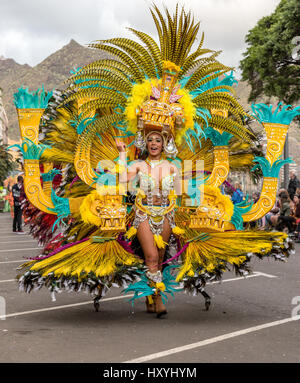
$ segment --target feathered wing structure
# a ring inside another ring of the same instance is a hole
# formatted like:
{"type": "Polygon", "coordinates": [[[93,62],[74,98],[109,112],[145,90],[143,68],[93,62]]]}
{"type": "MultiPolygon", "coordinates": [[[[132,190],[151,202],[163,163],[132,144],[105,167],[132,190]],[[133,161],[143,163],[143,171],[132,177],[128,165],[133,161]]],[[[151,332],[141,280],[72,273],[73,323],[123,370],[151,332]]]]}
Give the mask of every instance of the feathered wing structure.
{"type": "MultiPolygon", "coordinates": [[[[63,230],[55,234],[46,245],[42,255],[24,264],[19,279],[20,286],[29,292],[33,287],[47,286],[53,291],[64,288],[78,291],[85,289],[100,296],[111,286],[125,287],[143,273],[143,262],[132,250],[127,238],[136,234],[133,222],[132,199],[119,185],[120,161],[114,138],[122,138],[128,146],[127,161],[135,160],[140,152],[138,144],[140,130],[138,124],[139,117],[157,125],[162,117],[154,109],[152,103],[161,102],[169,112],[163,116],[165,125],[169,124],[177,149],[172,159],[179,166],[188,186],[175,208],[175,227],[172,233],[178,237],[177,253],[171,257],[172,261],[182,260],[177,276],[177,282],[182,282],[186,291],[201,292],[207,280],[213,278],[220,279],[223,272],[231,266],[240,274],[248,273],[251,255],[283,259],[290,253],[291,245],[286,234],[243,231],[243,223],[261,216],[269,205],[244,201],[234,206],[229,197],[222,194],[219,188],[228,176],[229,169],[250,171],[255,161],[261,165],[259,171],[271,168],[269,172],[263,174],[266,187],[264,198],[268,198],[268,190],[275,190],[275,174],[283,163],[265,164],[258,138],[247,125],[251,117],[236,100],[232,68],[225,66],[216,59],[219,53],[203,47],[204,33],[193,51],[200,24],[195,22],[191,14],[177,8],[172,16],[166,9],[166,19],[154,4],[151,13],[158,33],[159,43],[146,33],[129,28],[138,41],[122,38],[95,41],[89,47],[105,51],[110,57],[96,61],[76,70],[66,82],[69,88],[63,93],[55,92],[44,114],[46,122],[40,128],[43,151],[40,155],[39,145],[32,144],[32,153],[39,153],[39,162],[53,162],[61,172],[61,182],[54,188],[52,183],[50,211],[56,216],[54,224],[63,230]],[[200,172],[192,166],[182,165],[186,159],[192,162],[203,160],[204,166],[200,172]],[[178,125],[172,119],[175,112],[180,116],[182,124],[178,125]],[[190,195],[190,189],[194,189],[194,195],[190,195]],[[194,203],[184,204],[188,200],[194,203]]],[[[152,290],[140,283],[129,287],[128,291],[146,291],[145,295],[150,295],[152,290]]]]}
{"type": "Polygon", "coordinates": [[[184,96],[177,101],[185,107],[187,120],[178,139],[184,138],[184,142],[188,141],[190,133],[199,136],[198,126],[209,126],[230,133],[240,138],[244,141],[250,142],[255,137],[245,124],[246,112],[233,96],[233,86],[215,84],[213,81],[232,69],[225,66],[216,60],[217,52],[202,48],[204,39],[204,35],[195,51],[190,53],[192,46],[195,41],[199,28],[199,23],[195,23],[190,13],[186,14],[184,10],[179,14],[177,9],[172,19],[167,9],[167,23],[156,6],[151,11],[159,37],[159,45],[149,36],[144,33],[130,28],[140,42],[124,38],[115,38],[107,40],[100,40],[90,45],[90,47],[99,49],[113,55],[113,59],[105,59],[94,62],[81,69],[69,78],[70,90],[77,90],[66,99],[65,103],[75,100],[86,99],[81,108],[84,117],[96,110],[105,115],[106,129],[116,125],[128,138],[136,129],[136,116],[132,106],[139,106],[151,96],[151,85],[158,85],[161,81],[164,62],[170,62],[181,69],[178,77],[179,95],[184,96]],[[211,109],[226,109],[230,116],[225,118],[219,115],[211,114],[211,109]],[[204,55],[211,53],[208,58],[204,55]]]}

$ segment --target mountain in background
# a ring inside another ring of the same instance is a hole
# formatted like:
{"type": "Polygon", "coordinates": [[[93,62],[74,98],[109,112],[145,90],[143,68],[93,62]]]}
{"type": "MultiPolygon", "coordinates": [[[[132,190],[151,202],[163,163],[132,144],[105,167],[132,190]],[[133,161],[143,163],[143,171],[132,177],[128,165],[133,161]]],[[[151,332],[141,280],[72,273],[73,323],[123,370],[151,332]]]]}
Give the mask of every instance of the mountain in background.
{"type": "Polygon", "coordinates": [[[93,61],[109,57],[107,53],[96,49],[93,49],[82,46],[72,39],[69,43],[56,52],[52,54],[36,66],[32,67],[26,64],[22,65],[17,63],[12,59],[6,59],[1,56],[0,63],[0,87],[3,91],[3,103],[9,122],[9,128],[8,135],[10,139],[16,140],[20,139],[17,114],[13,99],[13,94],[21,87],[28,87],[30,91],[35,91],[43,85],[46,92],[56,88],[63,89],[67,86],[62,83],[70,76],[70,70],[86,65],[93,61]]]}
{"type": "MultiPolygon", "coordinates": [[[[72,39],[69,43],[56,52],[49,56],[39,64],[33,67],[16,63],[13,59],[5,59],[2,55],[0,58],[0,87],[3,91],[3,104],[8,118],[9,124],[8,136],[10,140],[18,140],[20,139],[16,109],[13,102],[13,94],[22,86],[28,87],[30,91],[35,91],[43,85],[47,92],[55,88],[63,89],[67,86],[62,83],[70,76],[71,70],[88,64],[93,61],[105,58],[109,58],[109,54],[100,50],[84,47],[72,39]]],[[[290,154],[294,159],[299,157],[300,147],[300,129],[293,123],[289,131],[290,150],[290,154]]],[[[246,110],[250,111],[250,105],[248,102],[248,97],[250,93],[250,86],[245,82],[240,81],[236,88],[236,96],[239,100],[246,110]]],[[[258,102],[268,102],[263,99],[258,102]]]]}

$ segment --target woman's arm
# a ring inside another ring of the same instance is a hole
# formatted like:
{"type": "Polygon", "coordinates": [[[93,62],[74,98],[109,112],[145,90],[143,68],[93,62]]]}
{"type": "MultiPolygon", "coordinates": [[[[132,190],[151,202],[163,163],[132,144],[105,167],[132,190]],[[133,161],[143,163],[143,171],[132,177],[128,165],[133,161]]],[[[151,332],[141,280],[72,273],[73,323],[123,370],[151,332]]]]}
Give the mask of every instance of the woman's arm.
{"type": "Polygon", "coordinates": [[[131,164],[133,165],[128,166],[127,161],[127,157],[126,144],[120,140],[116,140],[116,145],[119,152],[119,163],[121,167],[119,175],[119,180],[121,183],[125,183],[130,181],[133,177],[135,177],[139,170],[139,167],[137,163],[131,164]]]}

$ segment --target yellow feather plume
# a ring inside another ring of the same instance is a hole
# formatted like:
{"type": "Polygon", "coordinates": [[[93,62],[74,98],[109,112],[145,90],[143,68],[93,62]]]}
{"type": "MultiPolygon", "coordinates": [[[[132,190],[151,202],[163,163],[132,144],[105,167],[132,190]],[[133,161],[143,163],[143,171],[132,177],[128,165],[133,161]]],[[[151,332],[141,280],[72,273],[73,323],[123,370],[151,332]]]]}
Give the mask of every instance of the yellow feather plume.
{"type": "Polygon", "coordinates": [[[214,206],[216,206],[220,205],[224,207],[225,213],[223,219],[230,221],[231,218],[233,214],[234,208],[234,206],[229,196],[223,195],[218,187],[216,187],[208,185],[202,185],[198,188],[200,189],[202,193],[209,195],[213,195],[215,198],[214,202],[214,206]]]}
{"type": "Polygon", "coordinates": [[[185,89],[180,88],[177,92],[178,95],[183,96],[178,100],[179,104],[183,107],[184,115],[184,128],[182,128],[179,132],[177,129],[176,136],[176,143],[179,147],[182,142],[183,137],[187,130],[194,127],[194,119],[196,116],[196,107],[192,100],[192,98],[189,92],[185,89]]]}
{"type": "MultiPolygon", "coordinates": [[[[209,233],[209,239],[202,241],[198,241],[190,242],[183,257],[183,265],[175,280],[180,281],[187,275],[193,277],[197,269],[201,268],[203,272],[213,272],[218,268],[225,271],[227,263],[240,266],[246,259],[246,253],[266,254],[269,253],[275,244],[283,248],[287,234],[278,232],[270,233],[246,231],[231,231],[223,233],[209,233]]],[[[193,237],[200,233],[193,230],[189,230],[188,235],[183,241],[183,243],[187,241],[189,237],[193,237]]]]}
{"type": "Polygon", "coordinates": [[[80,207],[80,212],[82,220],[86,223],[91,224],[98,226],[100,226],[101,222],[101,220],[99,217],[92,213],[91,208],[92,203],[100,196],[96,190],[92,192],[87,196],[86,196],[82,203],[80,207]]]}
{"type": "Polygon", "coordinates": [[[167,244],[164,240],[163,242],[163,239],[161,235],[154,234],[154,240],[156,244],[156,246],[160,249],[164,249],[167,244]]]}
{"type": "Polygon", "coordinates": [[[137,230],[133,225],[125,234],[125,236],[129,239],[136,235],[137,231],[137,230]]]}
{"type": "Polygon", "coordinates": [[[90,240],[85,242],[75,245],[41,261],[37,261],[31,268],[31,270],[39,272],[42,276],[46,276],[52,272],[57,277],[63,276],[76,277],[80,280],[87,276],[91,272],[100,277],[113,274],[120,265],[132,266],[142,262],[134,255],[128,252],[115,240],[107,241],[103,243],[94,243],[90,240]]]}
{"type": "Polygon", "coordinates": [[[181,235],[185,233],[185,230],[180,228],[177,226],[175,226],[172,230],[172,232],[176,235],[181,235]]]}
{"type": "Polygon", "coordinates": [[[150,80],[146,80],[141,83],[135,84],[132,89],[131,97],[128,100],[125,110],[124,114],[126,119],[128,123],[128,130],[135,134],[137,127],[137,115],[141,106],[145,100],[149,99],[152,91],[152,85],[155,86],[157,85],[157,81],[154,79],[150,80]]]}

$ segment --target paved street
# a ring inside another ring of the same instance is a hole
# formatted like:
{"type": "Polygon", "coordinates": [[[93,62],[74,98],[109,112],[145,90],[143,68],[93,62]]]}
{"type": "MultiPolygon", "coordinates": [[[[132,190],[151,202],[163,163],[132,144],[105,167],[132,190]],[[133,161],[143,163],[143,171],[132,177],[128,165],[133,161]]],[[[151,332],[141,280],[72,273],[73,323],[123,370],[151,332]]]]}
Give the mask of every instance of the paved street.
{"type": "Polygon", "coordinates": [[[6,303],[6,320],[0,320],[0,362],[146,362],[159,363],[172,362],[176,363],[191,362],[201,363],[254,362],[300,362],[299,348],[300,344],[300,244],[296,244],[296,254],[285,263],[272,260],[252,260],[254,274],[247,278],[238,278],[231,272],[226,273],[224,282],[208,285],[206,290],[212,297],[212,304],[209,311],[204,311],[204,301],[202,296],[190,296],[180,292],[167,303],[168,315],[165,319],[157,319],[144,311],[144,301],[136,303],[134,310],[119,289],[114,289],[101,301],[100,312],[95,312],[90,296],[83,293],[62,293],[56,295],[56,301],[52,302],[49,291],[45,289],[27,294],[19,291],[15,278],[17,266],[24,262],[24,258],[40,254],[37,242],[27,235],[17,235],[11,231],[12,221],[9,214],[3,212],[0,216],[0,296],[4,298],[6,303]],[[298,317],[292,319],[292,309],[298,317]]]}

